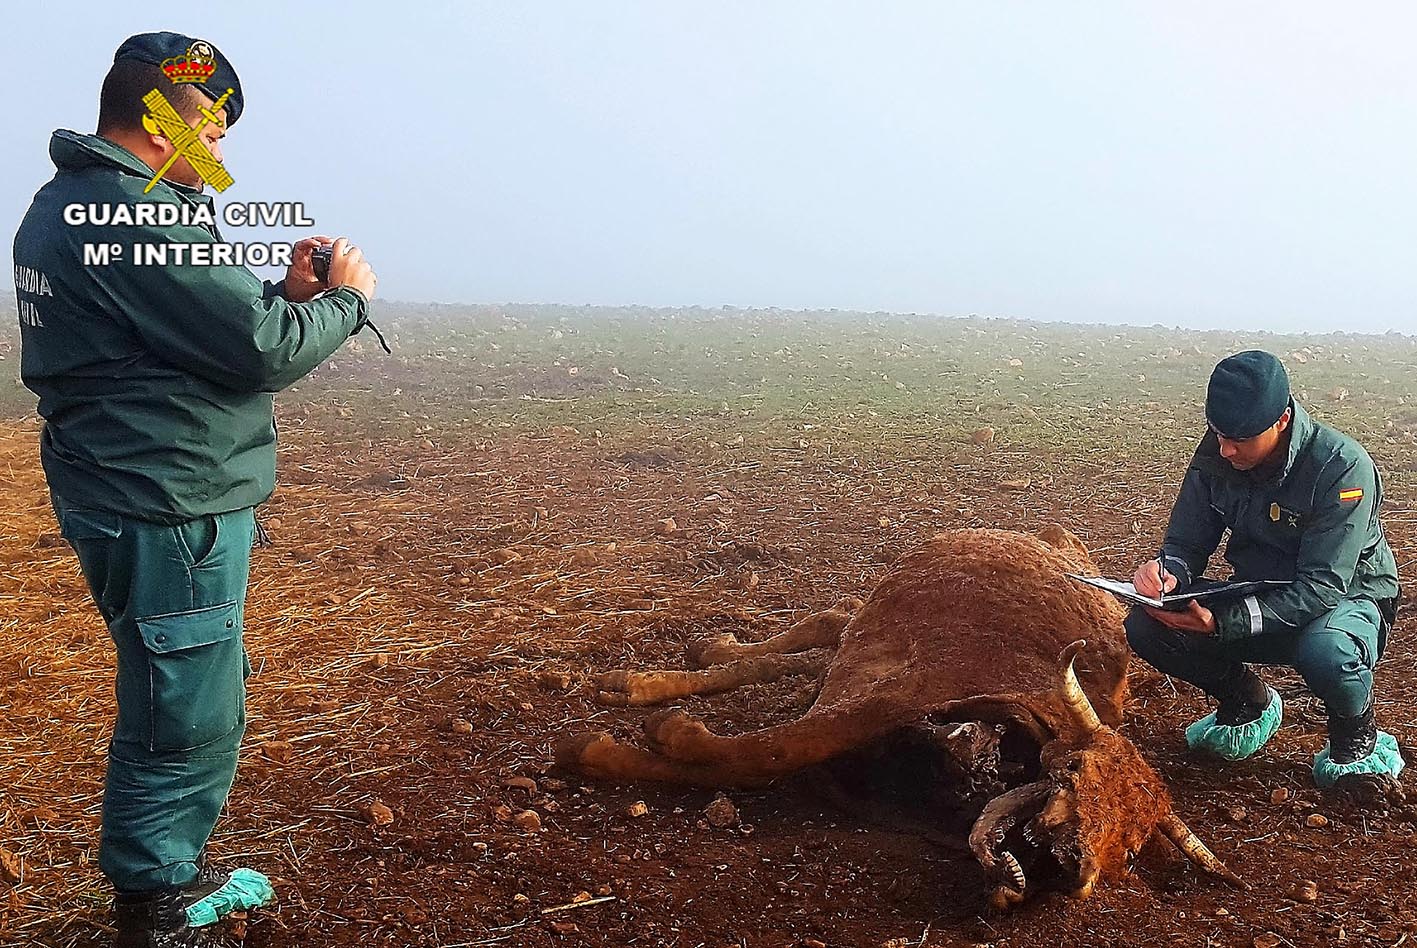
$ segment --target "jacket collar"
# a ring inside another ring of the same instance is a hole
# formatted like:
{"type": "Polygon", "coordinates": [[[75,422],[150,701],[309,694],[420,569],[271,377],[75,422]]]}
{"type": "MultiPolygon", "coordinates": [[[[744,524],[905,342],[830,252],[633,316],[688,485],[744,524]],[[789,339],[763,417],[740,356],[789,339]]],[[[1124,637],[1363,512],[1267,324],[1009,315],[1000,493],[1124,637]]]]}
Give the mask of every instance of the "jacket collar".
{"type": "MultiPolygon", "coordinates": [[[[49,146],[49,154],[59,172],[74,172],[93,167],[105,167],[116,168],[124,173],[150,180],[154,171],[133,153],[120,145],[99,136],[75,132],[67,129],[59,129],[53,132],[49,146]]],[[[171,194],[183,200],[198,204],[212,204],[212,197],[195,189],[163,178],[154,189],[154,193],[163,186],[171,194]]]]}
{"type": "Polygon", "coordinates": [[[1281,481],[1287,478],[1300,454],[1306,451],[1315,434],[1315,423],[1304,408],[1291,397],[1290,404],[1292,415],[1290,426],[1291,433],[1287,455],[1282,469],[1276,479],[1281,481]]]}

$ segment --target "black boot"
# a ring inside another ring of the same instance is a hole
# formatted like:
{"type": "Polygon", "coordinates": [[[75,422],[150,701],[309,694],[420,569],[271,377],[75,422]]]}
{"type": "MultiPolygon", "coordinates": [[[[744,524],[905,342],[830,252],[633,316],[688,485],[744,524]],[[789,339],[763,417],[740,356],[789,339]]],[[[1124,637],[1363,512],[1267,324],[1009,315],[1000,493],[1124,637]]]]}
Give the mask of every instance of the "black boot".
{"type": "MultiPolygon", "coordinates": [[[[1330,715],[1328,724],[1329,744],[1329,760],[1335,764],[1350,764],[1364,759],[1375,752],[1378,732],[1374,718],[1374,707],[1370,701],[1369,707],[1359,715],[1347,718],[1330,715]]],[[[1367,807],[1384,808],[1390,804],[1400,805],[1406,801],[1406,795],[1397,779],[1388,773],[1353,773],[1339,776],[1332,788],[1354,804],[1367,807]]]]}
{"type": "Polygon", "coordinates": [[[232,870],[214,867],[206,862],[204,858],[199,856],[198,863],[198,874],[194,880],[180,887],[184,907],[189,907],[217,891],[231,879],[232,870]]]}
{"type": "Polygon", "coordinates": [[[198,874],[192,881],[180,886],[157,891],[121,893],[115,896],[115,911],[119,924],[115,948],[195,948],[223,943],[219,934],[220,925],[212,924],[231,911],[247,911],[269,904],[275,898],[268,879],[256,871],[244,868],[233,870],[221,869],[208,865],[203,857],[198,856],[198,874]],[[230,885],[234,888],[215,904],[202,907],[201,902],[230,885]]]}
{"type": "Polygon", "coordinates": [[[1262,679],[1248,667],[1244,667],[1241,674],[1214,696],[1219,702],[1216,712],[1216,725],[1234,727],[1251,723],[1259,719],[1270,702],[1269,689],[1262,679]]]}
{"type": "Polygon", "coordinates": [[[153,893],[121,893],[115,897],[114,908],[116,932],[112,948],[216,948],[223,943],[219,926],[192,928],[188,925],[186,911],[188,900],[180,888],[169,888],[153,893]]]}
{"type": "Polygon", "coordinates": [[[1328,725],[1330,760],[1335,764],[1350,764],[1363,759],[1372,754],[1376,746],[1377,732],[1374,717],[1374,704],[1370,701],[1368,708],[1357,716],[1347,718],[1330,715],[1328,725]]]}

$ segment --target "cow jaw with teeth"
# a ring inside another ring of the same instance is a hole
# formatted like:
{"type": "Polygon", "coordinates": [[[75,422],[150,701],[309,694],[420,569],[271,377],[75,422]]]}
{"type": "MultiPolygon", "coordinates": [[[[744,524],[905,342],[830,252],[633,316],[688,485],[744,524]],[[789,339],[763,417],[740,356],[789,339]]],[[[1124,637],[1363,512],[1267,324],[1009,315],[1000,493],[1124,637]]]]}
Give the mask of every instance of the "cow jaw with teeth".
{"type": "Polygon", "coordinates": [[[1060,657],[1062,672],[1061,697],[1076,725],[1073,734],[1046,743],[1040,752],[1041,778],[1014,788],[988,802],[969,835],[970,847],[995,885],[989,903],[1000,911],[1022,902],[1028,889],[1030,874],[1035,873],[1079,899],[1088,897],[1100,879],[1118,877],[1157,828],[1202,869],[1240,888],[1245,885],[1175,816],[1166,786],[1129,740],[1101,723],[1077,680],[1072,663],[1086,642],[1071,643],[1060,657]]]}

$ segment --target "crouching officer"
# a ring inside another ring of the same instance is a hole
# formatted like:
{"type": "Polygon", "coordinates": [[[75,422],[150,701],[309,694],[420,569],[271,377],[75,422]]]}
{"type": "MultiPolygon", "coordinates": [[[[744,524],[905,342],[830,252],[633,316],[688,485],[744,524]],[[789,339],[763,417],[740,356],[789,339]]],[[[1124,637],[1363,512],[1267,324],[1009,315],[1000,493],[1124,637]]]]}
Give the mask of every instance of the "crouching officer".
{"type": "Polygon", "coordinates": [[[1193,602],[1185,613],[1133,608],[1125,623],[1132,650],[1163,673],[1194,683],[1219,703],[1215,711],[1186,730],[1189,745],[1236,761],[1256,753],[1278,729],[1283,714],[1279,696],[1248,665],[1292,665],[1327,707],[1329,744],[1314,758],[1313,776],[1320,787],[1339,785],[1364,797],[1394,790],[1403,764],[1393,737],[1375,728],[1372,678],[1394,620],[1399,593],[1395,559],[1380,524],[1381,481],[1367,452],[1354,440],[1312,419],[1292,397],[1284,365],[1267,351],[1245,351],[1219,362],[1210,379],[1206,401],[1207,432],[1195,452],[1170,518],[1161,555],[1138,568],[1133,583],[1145,596],[1183,590],[1201,577],[1225,530],[1231,531],[1225,554],[1237,580],[1289,580],[1289,585],[1208,608],[1193,602]]]}
{"type": "Polygon", "coordinates": [[[66,224],[65,205],[176,205],[189,222],[212,203],[197,172],[181,154],[147,195],[143,188],[178,152],[164,134],[144,124],[144,95],[158,88],[192,127],[232,90],[200,132],[204,146],[220,161],[219,140],[244,109],[240,83],[229,62],[214,48],[171,32],[134,35],[120,46],[102,87],[97,134],[55,131],[49,146],[57,174],[36,195],[15,238],[24,383],[39,396],[42,462],[62,533],[72,546],[117,651],[117,712],[104,790],[99,865],[116,889],[117,946],[181,948],[218,943],[217,918],[270,901],[273,894],[267,878],[251,869],[219,870],[206,864],[202,853],[231,786],[244,727],[245,679],[250,670],[241,639],[256,507],[275,487],[274,393],[307,374],[365,324],[376,279],[359,251],[339,240],[325,282],[315,278],[310,253],[328,238],[301,240],[284,282],[269,285],[241,266],[132,266],[120,257],[103,266],[84,266],[84,243],[216,243],[215,224],[102,226],[66,224]],[[194,49],[216,68],[207,83],[174,84],[160,65],[194,49]]]}

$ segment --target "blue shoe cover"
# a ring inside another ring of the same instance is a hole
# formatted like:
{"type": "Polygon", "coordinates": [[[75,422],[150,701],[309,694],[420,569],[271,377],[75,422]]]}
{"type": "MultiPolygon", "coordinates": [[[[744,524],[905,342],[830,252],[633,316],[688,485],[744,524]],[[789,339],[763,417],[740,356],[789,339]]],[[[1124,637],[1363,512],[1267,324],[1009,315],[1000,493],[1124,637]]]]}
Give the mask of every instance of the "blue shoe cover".
{"type": "Polygon", "coordinates": [[[234,871],[229,878],[220,888],[188,907],[186,911],[189,927],[196,928],[210,925],[233,912],[249,910],[269,904],[274,900],[275,892],[268,878],[255,870],[241,868],[234,871]]]}
{"type": "Polygon", "coordinates": [[[1205,750],[1231,761],[1242,760],[1251,756],[1261,749],[1277,731],[1282,721],[1282,704],[1280,696],[1273,688],[1269,688],[1270,701],[1258,719],[1246,724],[1233,726],[1217,725],[1215,712],[1190,725],[1185,732],[1186,743],[1193,750],[1205,750]]]}
{"type": "Polygon", "coordinates": [[[1331,788],[1340,777],[1355,774],[1386,774],[1396,779],[1401,773],[1405,765],[1394,736],[1378,730],[1375,750],[1365,758],[1345,764],[1336,764],[1330,760],[1330,748],[1328,744],[1315,755],[1313,769],[1315,784],[1322,789],[1331,788]]]}

